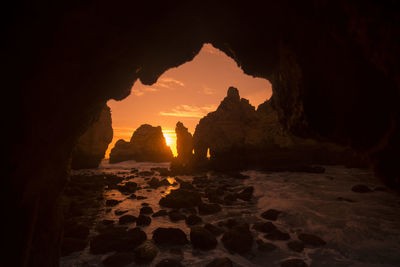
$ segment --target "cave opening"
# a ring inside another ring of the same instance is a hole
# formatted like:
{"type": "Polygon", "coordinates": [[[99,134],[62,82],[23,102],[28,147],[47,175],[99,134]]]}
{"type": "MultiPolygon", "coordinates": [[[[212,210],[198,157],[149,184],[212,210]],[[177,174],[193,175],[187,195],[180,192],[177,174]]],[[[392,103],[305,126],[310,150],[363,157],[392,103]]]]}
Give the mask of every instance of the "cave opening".
{"type": "MultiPolygon", "coordinates": [[[[178,121],[188,128],[188,132],[193,135],[199,120],[217,109],[219,104],[225,97],[228,88],[232,86],[237,87],[242,98],[247,99],[256,111],[259,105],[269,100],[272,95],[272,84],[267,80],[246,75],[233,59],[209,43],[205,43],[192,61],[166,71],[151,85],[143,85],[139,79],[132,86],[130,95],[120,101],[110,100],[106,103],[111,108],[111,118],[113,130],[113,138],[108,147],[105,154],[105,160],[110,159],[110,153],[119,139],[129,141],[135,130],[145,123],[154,126],[161,126],[163,135],[174,156],[177,157],[177,148],[175,128],[178,121]]],[[[210,154],[208,146],[207,157],[209,158],[210,154]]]]}

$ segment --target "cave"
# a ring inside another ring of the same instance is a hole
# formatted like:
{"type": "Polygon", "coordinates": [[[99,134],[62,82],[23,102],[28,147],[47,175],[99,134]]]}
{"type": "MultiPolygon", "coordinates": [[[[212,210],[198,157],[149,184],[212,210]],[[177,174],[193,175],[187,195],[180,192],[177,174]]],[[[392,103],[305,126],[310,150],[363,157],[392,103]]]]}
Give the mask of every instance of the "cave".
{"type": "Polygon", "coordinates": [[[68,180],[71,154],[79,136],[91,125],[108,99],[120,100],[129,95],[132,82],[138,79],[144,84],[153,84],[163,72],[193,59],[204,43],[210,43],[234,59],[247,74],[268,79],[272,84],[279,119],[284,128],[298,136],[330,141],[350,146],[371,159],[375,173],[393,189],[399,190],[398,152],[399,148],[399,94],[400,82],[399,67],[400,19],[399,4],[395,1],[315,1],[190,2],[184,1],[151,3],[124,1],[113,3],[106,1],[75,1],[51,3],[28,2],[12,3],[3,19],[3,78],[5,98],[5,124],[10,128],[6,133],[6,170],[3,200],[7,213],[6,238],[7,242],[6,261],[15,266],[58,266],[63,223],[59,202],[59,197],[68,180]]]}

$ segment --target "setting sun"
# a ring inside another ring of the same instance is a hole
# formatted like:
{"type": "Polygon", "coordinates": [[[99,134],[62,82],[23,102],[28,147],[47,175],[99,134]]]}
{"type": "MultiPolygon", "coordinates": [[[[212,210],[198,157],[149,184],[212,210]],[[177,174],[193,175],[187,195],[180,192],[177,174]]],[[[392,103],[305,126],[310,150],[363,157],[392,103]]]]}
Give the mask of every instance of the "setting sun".
{"type": "Polygon", "coordinates": [[[177,156],[176,141],[176,134],[174,130],[162,130],[164,137],[166,140],[167,145],[170,147],[174,156],[177,156]]]}

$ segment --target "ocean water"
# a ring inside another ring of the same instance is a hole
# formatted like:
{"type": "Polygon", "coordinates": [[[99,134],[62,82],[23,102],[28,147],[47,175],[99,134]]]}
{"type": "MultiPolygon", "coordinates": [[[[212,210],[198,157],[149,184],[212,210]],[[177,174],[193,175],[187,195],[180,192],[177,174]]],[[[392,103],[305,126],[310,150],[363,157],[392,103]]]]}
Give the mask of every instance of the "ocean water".
{"type": "MultiPolygon", "coordinates": [[[[351,190],[352,186],[362,183],[373,189],[384,186],[369,170],[351,169],[340,166],[325,166],[325,173],[319,174],[287,172],[261,172],[252,170],[241,172],[251,178],[243,180],[231,179],[231,183],[237,188],[254,185],[254,198],[249,202],[238,200],[236,204],[231,206],[224,206],[221,212],[211,215],[202,216],[203,222],[214,223],[231,218],[240,218],[251,224],[265,220],[260,217],[261,213],[269,209],[276,209],[283,212],[274,223],[279,229],[290,234],[292,240],[297,240],[297,233],[310,233],[321,237],[328,244],[319,248],[306,248],[300,253],[289,250],[286,241],[271,241],[264,239],[263,234],[252,229],[254,240],[259,239],[272,243],[279,247],[275,251],[264,253],[257,250],[255,241],[251,252],[244,255],[231,254],[220,241],[222,236],[218,237],[218,245],[214,250],[204,251],[193,249],[190,244],[182,247],[182,255],[171,254],[168,249],[161,249],[154,261],[146,266],[153,266],[164,258],[177,258],[184,266],[204,266],[217,257],[228,257],[234,262],[234,266],[279,266],[283,260],[293,258],[303,259],[309,266],[361,266],[400,266],[400,195],[389,190],[366,193],[356,193],[351,190]]],[[[162,208],[158,203],[161,197],[169,193],[169,190],[179,188],[179,186],[160,187],[149,192],[145,188],[134,193],[148,198],[143,200],[130,199],[116,190],[104,191],[104,199],[117,199],[123,201],[107,213],[105,206],[99,213],[96,220],[101,221],[107,218],[119,222],[114,210],[128,210],[128,213],[137,217],[144,201],[156,212],[162,208]]],[[[129,161],[110,165],[105,159],[98,169],[74,171],[74,173],[98,174],[107,173],[128,176],[131,168],[137,168],[141,171],[148,170],[153,167],[168,167],[168,163],[140,163],[129,161]]],[[[60,266],[102,266],[101,261],[113,253],[102,255],[90,255],[88,246],[84,251],[75,253],[61,259],[60,266]]],[[[189,237],[190,229],[183,221],[171,222],[168,216],[153,218],[151,224],[142,228],[150,240],[153,231],[159,227],[174,227],[182,229],[189,237]]],[[[146,183],[145,177],[135,177],[133,181],[144,187],[146,183]]],[[[193,176],[178,176],[182,180],[191,181],[193,176]]],[[[207,173],[210,179],[220,179],[211,173],[207,173]]],[[[91,235],[97,234],[93,228],[91,235]]],[[[136,227],[134,222],[129,228],[136,227]]],[[[172,182],[174,177],[169,177],[172,182]]]]}

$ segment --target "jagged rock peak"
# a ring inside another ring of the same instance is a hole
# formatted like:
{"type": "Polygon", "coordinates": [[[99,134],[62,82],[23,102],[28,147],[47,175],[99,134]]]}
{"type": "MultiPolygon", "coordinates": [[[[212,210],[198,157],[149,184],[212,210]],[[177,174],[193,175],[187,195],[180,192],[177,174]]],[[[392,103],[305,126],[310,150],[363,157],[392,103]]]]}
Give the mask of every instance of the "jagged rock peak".
{"type": "Polygon", "coordinates": [[[227,95],[226,99],[230,99],[236,101],[240,101],[240,97],[238,89],[232,86],[228,88],[227,95]]]}

